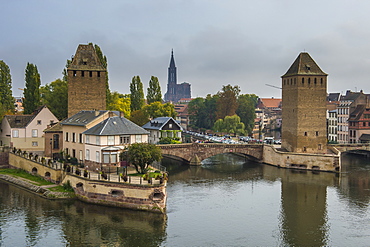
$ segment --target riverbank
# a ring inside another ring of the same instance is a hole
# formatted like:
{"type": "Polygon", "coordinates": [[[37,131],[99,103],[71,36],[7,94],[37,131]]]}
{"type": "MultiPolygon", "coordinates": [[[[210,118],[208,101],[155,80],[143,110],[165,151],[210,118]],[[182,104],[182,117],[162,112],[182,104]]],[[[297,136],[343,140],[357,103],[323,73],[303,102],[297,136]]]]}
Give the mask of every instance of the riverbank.
{"type": "MultiPolygon", "coordinates": [[[[0,169],[0,179],[16,186],[24,189],[37,195],[47,199],[72,199],[76,198],[75,192],[63,191],[62,186],[51,183],[49,183],[45,180],[46,184],[30,180],[17,175],[16,173],[7,174],[6,169],[0,169]]],[[[42,179],[38,177],[34,176],[36,179],[42,179]]],[[[28,175],[31,176],[33,175],[28,175]]]]}

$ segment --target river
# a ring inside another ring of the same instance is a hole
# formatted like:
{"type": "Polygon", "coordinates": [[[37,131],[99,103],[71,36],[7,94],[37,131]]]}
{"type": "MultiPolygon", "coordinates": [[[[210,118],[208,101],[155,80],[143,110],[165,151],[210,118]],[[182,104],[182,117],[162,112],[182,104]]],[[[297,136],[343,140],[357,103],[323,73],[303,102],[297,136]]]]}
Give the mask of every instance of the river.
{"type": "Polygon", "coordinates": [[[344,174],[318,173],[282,169],[249,161],[231,154],[215,156],[204,161],[202,167],[191,167],[167,159],[162,162],[170,172],[168,187],[167,214],[163,215],[87,204],[77,201],[50,201],[0,181],[0,246],[169,246],[330,246],[370,246],[370,161],[360,156],[344,155],[342,161],[344,174]]]}

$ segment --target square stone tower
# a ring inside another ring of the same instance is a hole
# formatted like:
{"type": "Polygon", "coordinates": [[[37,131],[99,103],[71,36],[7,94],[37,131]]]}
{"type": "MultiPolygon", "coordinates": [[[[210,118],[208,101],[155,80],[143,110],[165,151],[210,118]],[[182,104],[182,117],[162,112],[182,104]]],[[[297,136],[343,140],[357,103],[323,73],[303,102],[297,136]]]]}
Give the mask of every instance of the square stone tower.
{"type": "Polygon", "coordinates": [[[82,110],[106,110],[106,81],[107,71],[102,64],[98,57],[93,45],[92,44],[84,45],[80,44],[78,47],[70,65],[67,69],[68,77],[68,118],[82,110]]]}
{"type": "Polygon", "coordinates": [[[327,78],[327,74],[323,72],[320,68],[307,52],[301,52],[286,73],[282,77],[282,147],[288,151],[302,153],[326,153],[327,149],[327,135],[326,112],[327,78]]]}

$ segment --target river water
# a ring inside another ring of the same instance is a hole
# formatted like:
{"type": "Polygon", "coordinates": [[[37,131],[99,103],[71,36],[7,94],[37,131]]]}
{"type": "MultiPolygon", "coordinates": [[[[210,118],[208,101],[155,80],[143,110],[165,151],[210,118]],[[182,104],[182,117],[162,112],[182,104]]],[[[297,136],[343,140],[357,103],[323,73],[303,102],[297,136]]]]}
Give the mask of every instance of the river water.
{"type": "Polygon", "coordinates": [[[360,156],[345,155],[342,160],[344,173],[340,175],[332,173],[315,173],[282,169],[249,161],[231,154],[216,156],[204,161],[202,167],[190,167],[174,161],[164,160],[163,164],[167,167],[170,173],[168,188],[167,215],[162,215],[86,204],[78,201],[50,201],[0,181],[0,246],[181,246],[370,246],[370,161],[360,156]]]}

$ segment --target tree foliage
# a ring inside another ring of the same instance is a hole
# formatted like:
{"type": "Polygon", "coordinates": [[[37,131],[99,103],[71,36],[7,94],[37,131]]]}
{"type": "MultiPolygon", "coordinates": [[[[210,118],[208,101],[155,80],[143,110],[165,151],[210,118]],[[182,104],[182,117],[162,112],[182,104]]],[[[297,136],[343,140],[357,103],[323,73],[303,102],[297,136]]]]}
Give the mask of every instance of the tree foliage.
{"type": "Polygon", "coordinates": [[[139,76],[135,76],[132,78],[132,82],[130,84],[130,90],[131,96],[130,94],[131,102],[131,112],[142,109],[142,108],[144,105],[144,96],[143,85],[139,76]]]}
{"type": "Polygon", "coordinates": [[[215,122],[214,126],[214,130],[218,132],[227,133],[231,133],[241,135],[245,134],[244,125],[245,124],[240,121],[240,117],[236,115],[232,115],[234,116],[227,116],[223,119],[219,119],[215,122]]]}
{"type": "Polygon", "coordinates": [[[194,127],[210,129],[212,128],[214,123],[216,120],[216,114],[217,104],[219,96],[217,95],[211,95],[209,93],[205,99],[199,97],[193,100],[189,103],[188,109],[190,121],[191,123],[194,127]]]}
{"type": "Polygon", "coordinates": [[[118,93],[119,92],[115,91],[110,93],[110,100],[108,105],[107,106],[107,110],[118,111],[123,112],[125,117],[128,118],[130,118],[131,113],[130,106],[131,103],[130,96],[126,94],[126,95],[118,93]]]}
{"type": "Polygon", "coordinates": [[[67,117],[68,115],[68,86],[66,81],[59,79],[58,79],[48,84],[45,85],[40,88],[41,97],[41,101],[42,103],[47,105],[48,107],[59,120],[61,120],[67,117]]]}
{"type": "Polygon", "coordinates": [[[160,84],[157,77],[151,76],[151,78],[149,82],[149,86],[147,90],[147,103],[150,104],[156,102],[162,102],[162,96],[160,84]]]}
{"type": "Polygon", "coordinates": [[[240,90],[239,86],[231,86],[229,83],[227,86],[223,86],[222,91],[218,92],[219,100],[218,98],[217,107],[217,119],[222,119],[227,116],[232,116],[236,114],[236,111],[238,107],[238,104],[237,99],[240,92],[240,90]]]}
{"type": "Polygon", "coordinates": [[[258,98],[259,97],[254,94],[244,94],[239,96],[238,101],[238,107],[236,111],[237,115],[238,115],[245,126],[245,130],[248,134],[252,133],[254,125],[254,121],[256,117],[255,113],[255,109],[257,104],[258,98]]]}
{"type": "Polygon", "coordinates": [[[10,112],[14,111],[14,100],[12,94],[12,81],[9,66],[2,60],[0,60],[0,95],[1,111],[6,112],[10,111],[10,112]]]}
{"type": "Polygon", "coordinates": [[[140,110],[138,110],[131,112],[131,115],[129,119],[136,124],[140,126],[142,126],[148,122],[149,121],[149,117],[146,112],[142,109],[140,110]]]}
{"type": "Polygon", "coordinates": [[[167,103],[163,104],[157,101],[147,105],[145,105],[142,110],[144,111],[149,118],[153,119],[159,117],[170,117],[175,118],[176,116],[176,112],[174,108],[174,105],[170,103],[167,103]]]}
{"type": "Polygon", "coordinates": [[[40,79],[40,75],[38,72],[37,66],[31,63],[27,63],[27,66],[25,72],[25,79],[24,100],[24,114],[30,114],[34,112],[41,104],[40,99],[40,92],[39,90],[41,82],[40,79]]]}
{"type": "Polygon", "coordinates": [[[159,161],[162,159],[161,150],[159,147],[153,144],[145,143],[134,143],[129,146],[128,151],[128,158],[129,162],[135,166],[137,172],[143,174],[147,172],[148,170],[148,166],[155,161],[159,161]]]}

